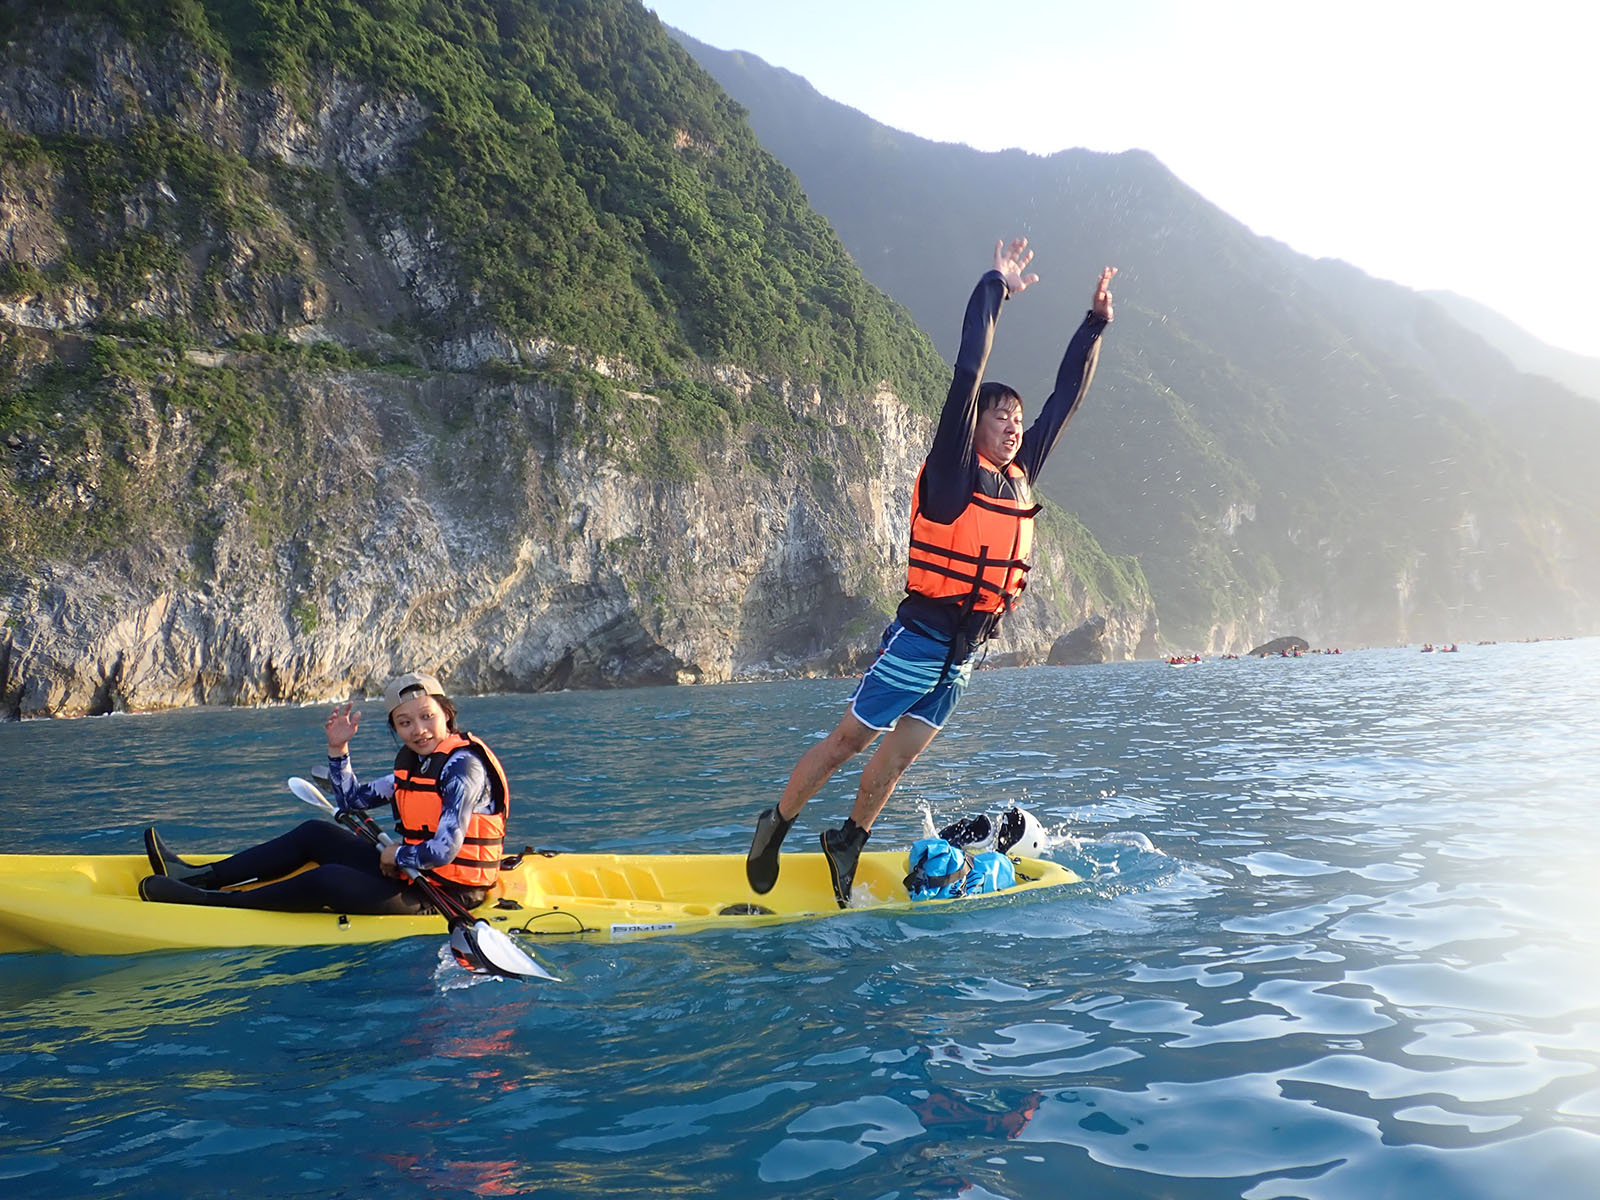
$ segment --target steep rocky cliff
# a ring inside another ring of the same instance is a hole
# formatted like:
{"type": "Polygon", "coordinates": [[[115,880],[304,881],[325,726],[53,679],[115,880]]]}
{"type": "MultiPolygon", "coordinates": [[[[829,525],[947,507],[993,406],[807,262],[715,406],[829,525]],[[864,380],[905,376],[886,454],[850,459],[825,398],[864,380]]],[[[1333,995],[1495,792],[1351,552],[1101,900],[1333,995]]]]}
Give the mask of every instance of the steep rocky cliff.
{"type": "MultiPolygon", "coordinates": [[[[744,284],[733,266],[646,278],[653,251],[619,274],[663,307],[645,314],[608,274],[606,230],[655,237],[590,195],[586,230],[559,249],[566,275],[537,260],[513,276],[424,195],[420,162],[451,97],[353,74],[334,57],[286,86],[251,70],[220,20],[130,27],[120,5],[83,4],[13,16],[0,70],[0,479],[4,484],[0,712],[25,716],[345,696],[402,669],[429,667],[459,692],[704,681],[851,668],[868,654],[900,591],[910,482],[931,434],[927,394],[939,363],[907,320],[866,286],[820,225],[766,223],[744,284]],[[633,315],[632,333],[569,341],[583,314],[546,313],[526,274],[572,290],[604,290],[585,307],[633,315]],[[788,361],[740,350],[737,321],[780,328],[788,361]],[[791,272],[766,256],[802,237],[812,250],[791,272]],[[707,291],[706,310],[679,309],[672,290],[707,291]],[[737,283],[771,312],[726,300],[737,283]],[[812,266],[833,291],[803,281],[812,266]]],[[[1106,658],[1153,650],[1154,612],[1137,566],[1107,557],[1071,517],[1052,509],[1030,592],[990,662],[1040,662],[1060,636],[1093,619],[1106,658]]],[[[576,33],[521,5],[520,46],[538,33],[556,54],[599,29],[700,77],[636,5],[592,3],[576,33]]],[[[714,124],[662,132],[670,154],[703,156],[686,179],[706,181],[705,210],[748,221],[730,183],[749,132],[714,124]]],[[[753,169],[786,196],[793,180],[761,155],[753,169]]],[[[634,184],[683,194],[683,178],[651,180],[634,184]]],[[[552,139],[571,114],[552,103],[552,139]]]]}
{"type": "MultiPolygon", "coordinates": [[[[296,527],[274,530],[251,516],[244,473],[230,473],[207,485],[216,536],[204,547],[161,535],[139,537],[81,560],[47,557],[32,580],[12,582],[2,677],[7,703],[23,715],[308,698],[369,687],[420,658],[461,691],[708,681],[799,671],[841,671],[869,651],[897,590],[906,533],[903,499],[929,431],[888,394],[855,410],[817,408],[816,461],[857,459],[857,468],[826,478],[782,461],[758,467],[760,433],[709,447],[703,469],[684,481],[642,478],[620,466],[638,448],[592,428],[593,412],[546,387],[436,374],[412,381],[343,371],[294,377],[296,416],[273,466],[288,475],[283,503],[296,527]],[[873,470],[862,465],[862,419],[881,429],[873,470]]],[[[1046,551],[1033,592],[995,651],[1006,661],[1040,661],[1057,635],[1090,616],[1092,600],[1066,569],[1059,538],[1046,551]]],[[[146,472],[180,477],[188,449],[181,424],[156,422],[141,430],[146,472]]],[[[1150,632],[1149,612],[1116,607],[1106,655],[1126,658],[1150,632]]],[[[92,497],[97,481],[81,476],[72,482],[92,497]]],[[[624,403],[648,409],[651,397],[627,394],[624,403]]]]}

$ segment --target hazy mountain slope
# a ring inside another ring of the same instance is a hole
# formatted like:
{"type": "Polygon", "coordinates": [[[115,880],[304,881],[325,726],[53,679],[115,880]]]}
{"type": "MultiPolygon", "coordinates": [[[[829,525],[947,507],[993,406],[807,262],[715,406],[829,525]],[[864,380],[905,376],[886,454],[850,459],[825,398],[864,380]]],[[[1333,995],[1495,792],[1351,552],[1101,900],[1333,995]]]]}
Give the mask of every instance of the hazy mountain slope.
{"type": "Polygon", "coordinates": [[[1600,402],[1600,358],[1578,354],[1548,345],[1493,309],[1468,298],[1446,291],[1427,291],[1422,294],[1442,307],[1458,323],[1477,334],[1507,357],[1521,371],[1546,377],[1579,394],[1600,402]]]}
{"type": "Polygon", "coordinates": [[[1297,631],[1320,643],[1568,632],[1600,628],[1600,563],[1578,548],[1600,543],[1600,484],[1574,469],[1561,444],[1595,444],[1600,418],[1548,383],[1522,374],[1433,303],[1338,264],[1315,263],[1249,231],[1179,181],[1147,153],[984,153],[903,135],[822,97],[800,78],[752,58],[683,41],[742,105],[762,142],[793,169],[870,278],[903,301],[947,356],[953,351],[962,301],[994,238],[1020,231],[1034,240],[1042,282],[1007,309],[991,373],[1039,400],[1101,263],[1119,264],[1117,323],[1108,335],[1094,392],[1053,463],[1047,487],[1115,552],[1138,555],[1156,595],[1164,633],[1174,644],[1240,649],[1275,632],[1297,631]]]}

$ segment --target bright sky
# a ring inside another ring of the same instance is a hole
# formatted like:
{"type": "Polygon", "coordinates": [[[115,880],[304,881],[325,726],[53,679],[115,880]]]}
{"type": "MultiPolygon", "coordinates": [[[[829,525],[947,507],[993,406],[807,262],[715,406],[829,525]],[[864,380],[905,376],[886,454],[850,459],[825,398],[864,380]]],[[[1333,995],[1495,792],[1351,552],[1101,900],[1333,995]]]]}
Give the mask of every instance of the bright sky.
{"type": "Polygon", "coordinates": [[[643,0],[666,23],[718,48],[747,51],[807,78],[819,91],[897,129],[987,150],[1016,147],[1042,154],[1076,146],[1105,151],[1145,148],[1212,202],[1256,231],[1310,255],[1340,258],[1373,275],[1419,289],[1446,289],[1482,302],[1553,346],[1600,356],[1600,3],[1573,0],[1099,0],[643,0]]]}

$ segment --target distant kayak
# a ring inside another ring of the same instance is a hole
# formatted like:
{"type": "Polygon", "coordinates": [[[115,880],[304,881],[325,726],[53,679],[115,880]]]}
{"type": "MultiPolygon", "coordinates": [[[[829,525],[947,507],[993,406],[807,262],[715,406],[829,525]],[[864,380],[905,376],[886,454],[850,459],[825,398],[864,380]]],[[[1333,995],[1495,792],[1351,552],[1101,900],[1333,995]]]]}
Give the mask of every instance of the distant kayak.
{"type": "MultiPolygon", "coordinates": [[[[784,855],[778,885],[767,895],[755,896],[745,878],[745,854],[624,855],[533,852],[520,857],[474,914],[507,931],[542,938],[589,934],[605,938],[691,932],[714,927],[758,925],[855,913],[926,909],[1082,882],[1072,871],[1047,860],[1016,858],[1018,885],[1000,892],[964,898],[912,901],[902,883],[908,868],[905,851],[868,852],[860,856],[852,909],[838,909],[824,857],[819,853],[784,855]]],[[[145,902],[138,897],[138,881],[150,872],[146,856],[0,855],[0,954],[43,951],[88,955],[234,947],[357,944],[445,934],[447,922],[440,916],[379,916],[276,912],[145,902]]],[[[221,855],[194,855],[188,861],[203,863],[221,855]]]]}

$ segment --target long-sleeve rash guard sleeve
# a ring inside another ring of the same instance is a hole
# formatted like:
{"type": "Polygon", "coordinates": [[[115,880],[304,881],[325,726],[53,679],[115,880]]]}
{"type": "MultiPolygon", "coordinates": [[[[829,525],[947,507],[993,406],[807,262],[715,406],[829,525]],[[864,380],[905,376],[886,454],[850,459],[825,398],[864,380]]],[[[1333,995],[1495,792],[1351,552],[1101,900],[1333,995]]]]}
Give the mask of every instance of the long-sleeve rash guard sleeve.
{"type": "Polygon", "coordinates": [[[982,276],[970,296],[963,320],[962,335],[951,383],[932,446],[924,462],[922,477],[922,510],[929,519],[942,524],[952,523],[969,503],[972,493],[971,473],[976,464],[975,440],[978,392],[991,348],[997,319],[1008,293],[1000,272],[991,270],[982,276]]]}
{"type": "Polygon", "coordinates": [[[371,783],[361,783],[353,770],[349,754],[329,757],[329,781],[334,794],[336,805],[340,810],[365,810],[391,803],[394,796],[395,776],[391,773],[371,783]]]}
{"type": "Polygon", "coordinates": [[[1059,365],[1054,388],[1035,421],[1024,434],[1015,462],[1026,474],[1031,482],[1035,480],[1070,419],[1089,390],[1098,361],[1100,337],[1108,322],[1089,311],[1073,336],[1059,365]]]}

